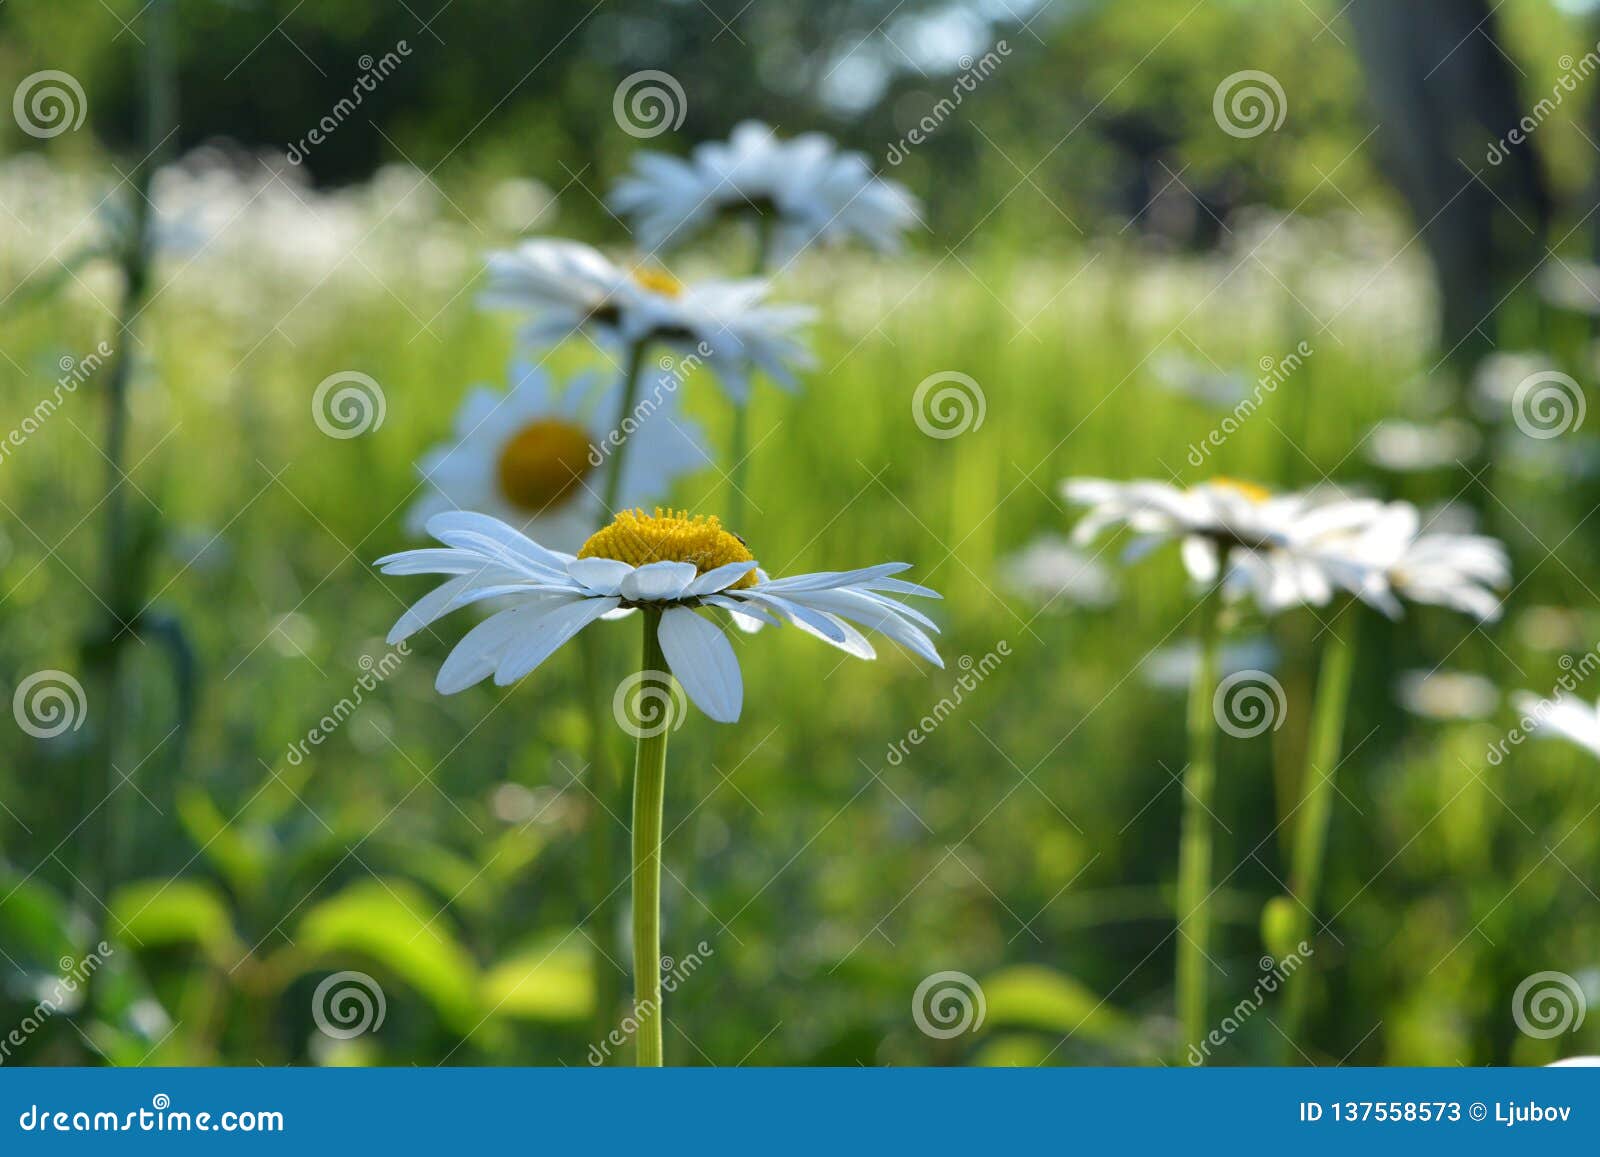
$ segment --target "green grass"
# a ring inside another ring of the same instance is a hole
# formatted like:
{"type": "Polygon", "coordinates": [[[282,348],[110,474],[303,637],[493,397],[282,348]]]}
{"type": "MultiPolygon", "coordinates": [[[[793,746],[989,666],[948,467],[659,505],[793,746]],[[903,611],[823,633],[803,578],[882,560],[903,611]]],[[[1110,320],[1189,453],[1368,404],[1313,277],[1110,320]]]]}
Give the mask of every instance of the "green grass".
{"type": "MultiPolygon", "coordinates": [[[[784,296],[821,303],[817,370],[794,398],[763,385],[756,400],[751,525],[739,529],[773,573],[909,560],[912,578],[940,589],[942,673],[892,649],[859,664],[793,630],[735,639],[747,683],[744,720],[724,729],[694,713],[672,739],[667,790],[664,952],[680,958],[705,939],[712,954],[667,1003],[668,1063],[1147,1063],[1172,1048],[1172,899],[1184,744],[1181,695],[1150,688],[1135,669],[1149,651],[1185,637],[1190,600],[1170,551],[1128,569],[1118,605],[1099,611],[1040,606],[1001,588],[998,561],[1040,534],[1071,527],[1056,486],[1066,475],[1201,477],[1184,456],[1222,415],[1157,387],[1148,358],[1162,348],[1246,370],[1308,339],[1315,353],[1216,454],[1213,471],[1286,486],[1331,477],[1424,501],[1463,494],[1513,546],[1519,585],[1507,623],[1484,634],[1443,611],[1419,610],[1398,626],[1361,615],[1354,696],[1325,882],[1308,1055],[1364,1063],[1532,1062],[1598,1049],[1600,1027],[1548,1042],[1518,1035],[1509,1014],[1516,982],[1544,968],[1593,977],[1600,953],[1591,886],[1600,875],[1600,771],[1560,743],[1525,745],[1499,768],[1483,757],[1509,721],[1433,724],[1400,713],[1389,691],[1397,671],[1444,662],[1542,693],[1555,684],[1558,654],[1594,645],[1592,533],[1567,534],[1590,507],[1581,488],[1497,475],[1491,500],[1458,471],[1398,480],[1377,475],[1357,448],[1373,420],[1418,407],[1418,380],[1433,369],[1411,260],[1343,260],[1333,246],[1272,264],[1184,261],[1125,249],[810,261],[784,284],[784,296]],[[989,999],[982,1031],[941,1041],[919,1032],[910,1011],[917,983],[942,969],[978,977],[989,999]],[[972,374],[986,396],[983,426],[946,441],[925,437],[911,417],[916,384],[942,369],[972,374]],[[963,667],[1005,641],[1011,654],[903,761],[887,755],[950,692],[963,667]],[[1583,608],[1558,649],[1534,647],[1520,612],[1541,603],[1583,608]],[[1373,286],[1324,331],[1301,306],[1326,319],[1370,279],[1373,286]]],[[[200,658],[202,699],[186,746],[174,739],[168,665],[154,645],[131,648],[134,782],[106,804],[129,852],[125,883],[108,901],[115,952],[84,1034],[119,1063],[584,1063],[590,1032],[585,825],[626,815],[584,787],[576,651],[566,650],[517,686],[438,698],[431,680],[469,614],[438,624],[342,727],[297,766],[287,753],[356,683],[395,617],[427,581],[377,576],[370,560],[400,547],[415,455],[443,434],[467,385],[502,382],[511,324],[475,311],[459,284],[399,277],[368,291],[225,271],[213,289],[192,270],[159,296],[142,327],[129,506],[170,532],[149,569],[148,595],[180,617],[200,658]],[[383,1029],[345,1044],[315,1031],[311,994],[324,975],[348,967],[379,978],[389,1005],[383,1029]],[[381,382],[388,411],[382,428],[348,442],[326,438],[311,421],[310,393],[327,374],[353,368],[381,382]]],[[[78,669],[78,644],[94,619],[103,470],[99,396],[87,386],[0,467],[0,654],[14,681],[39,668],[78,669]]],[[[21,1018],[86,923],[67,915],[73,875],[96,849],[68,836],[86,790],[85,739],[104,712],[91,702],[87,730],[46,742],[5,729],[0,818],[0,941],[25,978],[0,964],[0,1026],[21,1018]]],[[[1220,1018],[1256,981],[1261,910],[1288,874],[1273,765],[1295,767],[1307,720],[1317,621],[1305,611],[1271,624],[1291,705],[1282,731],[1220,748],[1214,1004],[1220,1018]]],[[[57,358],[90,349],[110,324],[78,288],[0,323],[7,413],[23,414],[55,378],[57,358]]],[[[1282,1048],[1265,1009],[1218,1051],[1217,1063],[1266,1063],[1282,1048]]],[[[64,1012],[28,1040],[25,1060],[93,1059],[64,1012]]],[[[689,406],[721,445],[729,419],[710,381],[692,382],[689,406]]],[[[708,471],[672,497],[695,511],[717,512],[724,484],[708,471]]],[[[634,662],[635,629],[604,623],[611,680],[634,662]]],[[[580,342],[551,359],[565,370],[594,360],[580,342]]]]}

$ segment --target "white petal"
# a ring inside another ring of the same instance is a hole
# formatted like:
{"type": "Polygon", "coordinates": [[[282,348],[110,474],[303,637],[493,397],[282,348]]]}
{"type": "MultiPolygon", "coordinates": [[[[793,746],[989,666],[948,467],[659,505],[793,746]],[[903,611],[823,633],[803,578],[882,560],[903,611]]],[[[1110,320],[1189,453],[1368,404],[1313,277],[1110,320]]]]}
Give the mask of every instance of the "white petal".
{"type": "Polygon", "coordinates": [[[720,628],[687,607],[671,607],[662,615],[658,636],[663,652],[673,673],[693,701],[713,720],[726,723],[737,722],[742,706],[742,681],[737,660],[730,644],[720,628]]]}
{"type": "Polygon", "coordinates": [[[447,695],[459,692],[477,683],[492,673],[503,650],[516,636],[527,620],[529,608],[517,607],[493,615],[467,632],[447,656],[436,677],[435,687],[439,693],[447,695]]]}
{"type": "Polygon", "coordinates": [[[909,563],[893,562],[851,571],[837,572],[818,572],[785,578],[766,583],[765,587],[777,591],[798,591],[827,589],[864,584],[869,581],[898,573],[911,568],[909,563]]]}
{"type": "Polygon", "coordinates": [[[624,578],[619,586],[622,598],[637,602],[669,601],[679,598],[696,575],[697,569],[692,562],[653,562],[637,568],[624,578]]]}
{"type": "Polygon", "coordinates": [[[698,596],[720,592],[741,579],[757,568],[759,564],[753,560],[748,562],[735,562],[718,567],[699,576],[691,582],[684,592],[685,596],[698,596]]]}
{"type": "Polygon", "coordinates": [[[495,671],[495,683],[502,686],[512,683],[531,672],[557,649],[585,627],[619,605],[618,598],[574,597],[573,601],[558,603],[543,612],[533,625],[506,649],[495,671]]]}
{"type": "Polygon", "coordinates": [[[577,560],[567,565],[567,573],[588,590],[598,595],[613,595],[618,593],[622,581],[634,569],[626,563],[609,558],[586,558],[577,560]]]}

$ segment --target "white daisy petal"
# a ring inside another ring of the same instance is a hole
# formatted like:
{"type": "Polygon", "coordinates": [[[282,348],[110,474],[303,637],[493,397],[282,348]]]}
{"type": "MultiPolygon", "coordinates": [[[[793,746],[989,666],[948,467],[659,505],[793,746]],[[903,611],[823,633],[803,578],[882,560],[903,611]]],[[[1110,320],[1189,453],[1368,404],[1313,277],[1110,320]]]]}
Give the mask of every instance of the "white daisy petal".
{"type": "Polygon", "coordinates": [[[665,602],[679,598],[696,575],[697,569],[693,563],[664,561],[646,564],[635,569],[621,581],[620,590],[622,597],[632,602],[665,602]]]}
{"type": "Polygon", "coordinates": [[[684,591],[685,596],[701,596],[719,592],[743,578],[759,566],[758,562],[753,561],[729,563],[713,569],[695,578],[684,591]]]}
{"type": "Polygon", "coordinates": [[[537,619],[501,655],[494,674],[495,685],[508,685],[530,673],[557,649],[584,628],[617,606],[620,600],[614,597],[600,598],[569,596],[543,605],[537,619]]]}
{"type": "Polygon", "coordinates": [[[618,593],[621,583],[634,569],[627,564],[614,559],[598,558],[577,559],[566,567],[568,574],[590,592],[599,595],[613,595],[618,593]]]}
{"type": "Polygon", "coordinates": [[[721,629],[688,607],[669,607],[662,616],[657,636],[669,666],[691,700],[712,719],[726,723],[736,722],[742,710],[742,678],[734,651],[721,629]]]}

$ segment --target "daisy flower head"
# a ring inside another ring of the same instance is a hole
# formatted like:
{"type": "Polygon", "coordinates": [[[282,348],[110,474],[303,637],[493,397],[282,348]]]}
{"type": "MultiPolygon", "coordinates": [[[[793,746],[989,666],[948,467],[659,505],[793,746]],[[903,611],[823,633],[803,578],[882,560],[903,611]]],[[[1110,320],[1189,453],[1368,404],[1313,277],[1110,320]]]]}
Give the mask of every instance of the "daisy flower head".
{"type": "Polygon", "coordinates": [[[607,199],[612,209],[629,219],[638,245],[648,251],[677,246],[721,218],[744,217],[770,226],[766,262],[784,263],[813,243],[835,243],[853,238],[879,250],[896,251],[903,233],[918,217],[918,202],[901,184],[875,175],[864,155],[840,151],[831,137],[811,132],[785,141],[759,121],[739,123],[727,141],[702,143],[685,159],[648,151],[636,155],[633,170],[616,185],[607,199]]]}
{"type": "Polygon", "coordinates": [[[489,515],[462,511],[437,514],[426,528],[444,547],[401,552],[376,563],[385,574],[441,574],[448,578],[404,613],[388,636],[392,646],[458,608],[491,597],[507,607],[467,631],[442,664],[435,685],[443,695],[459,692],[491,676],[501,686],[520,680],[592,622],[641,610],[651,617],[662,657],[690,699],[716,722],[736,722],[742,708],[742,677],[733,649],[721,628],[703,613],[717,611],[771,625],[791,625],[857,658],[874,659],[877,653],[860,628],[876,631],[937,666],[943,665],[927,632],[938,632],[931,619],[892,596],[939,597],[934,591],[893,577],[910,564],[887,563],[856,570],[769,578],[744,542],[715,518],[656,510],[653,515],[625,510],[589,537],[575,555],[549,549],[489,515]]]}
{"type": "Polygon", "coordinates": [[[1526,728],[1537,733],[1560,736],[1582,747],[1592,754],[1600,756],[1600,705],[1592,705],[1572,695],[1559,694],[1552,698],[1543,698],[1528,692],[1520,692],[1513,696],[1513,704],[1522,717],[1526,728]]]}
{"type": "Polygon", "coordinates": [[[1061,487],[1067,501],[1089,508],[1072,533],[1075,542],[1085,545],[1107,529],[1124,525],[1136,535],[1124,559],[1138,558],[1168,541],[1179,540],[1185,569],[1197,583],[1208,585],[1221,581],[1224,595],[1230,602],[1252,596],[1264,612],[1273,613],[1300,604],[1325,605],[1336,587],[1333,569],[1319,549],[1321,544],[1364,527],[1382,508],[1376,501],[1300,493],[1278,495],[1254,484],[1220,476],[1188,489],[1153,480],[1124,483],[1100,479],[1068,479],[1061,487]]]}
{"type": "Polygon", "coordinates": [[[1510,566],[1505,547],[1496,539],[1482,535],[1450,532],[1424,533],[1418,508],[1404,501],[1389,504],[1357,533],[1337,536],[1319,545],[1324,562],[1331,568],[1339,584],[1394,619],[1402,614],[1402,600],[1445,607],[1484,621],[1495,621],[1501,616],[1502,600],[1495,590],[1510,585],[1510,566]]]}
{"type": "Polygon", "coordinates": [[[747,397],[751,370],[761,370],[787,389],[796,386],[795,371],[811,366],[810,353],[798,335],[814,314],[808,307],[766,302],[768,286],[760,280],[709,280],[688,284],[662,268],[642,265],[626,269],[592,247],[575,241],[536,237],[511,250],[492,253],[488,260],[488,283],[479,300],[484,306],[509,308],[530,315],[520,335],[531,348],[545,348],[581,331],[611,350],[635,348],[658,342],[710,366],[727,392],[738,401],[747,397]]]}
{"type": "Polygon", "coordinates": [[[631,442],[629,453],[619,459],[622,474],[617,486],[619,505],[631,506],[664,499],[677,479],[709,462],[697,425],[681,415],[678,379],[665,374],[644,390],[633,414],[623,415],[623,383],[596,375],[583,375],[560,388],[540,366],[519,360],[510,367],[510,387],[504,394],[481,385],[468,393],[458,409],[452,437],[423,454],[417,468],[430,489],[408,511],[407,528],[420,535],[432,516],[455,508],[482,511],[558,549],[576,549],[605,519],[599,474],[619,437],[631,442]]]}

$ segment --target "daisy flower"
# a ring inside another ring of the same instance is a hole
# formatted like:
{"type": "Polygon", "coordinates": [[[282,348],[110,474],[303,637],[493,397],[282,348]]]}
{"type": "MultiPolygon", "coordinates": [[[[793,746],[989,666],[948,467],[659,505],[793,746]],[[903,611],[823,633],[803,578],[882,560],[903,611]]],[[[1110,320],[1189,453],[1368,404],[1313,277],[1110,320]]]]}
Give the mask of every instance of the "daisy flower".
{"type": "Polygon", "coordinates": [[[891,596],[940,597],[929,589],[892,577],[910,564],[886,563],[852,571],[811,573],[774,580],[767,576],[742,540],[721,526],[717,518],[658,511],[653,516],[626,510],[588,538],[576,555],[548,549],[494,517],[462,511],[433,515],[426,530],[445,547],[401,552],[376,563],[386,574],[437,574],[451,576],[407,611],[388,635],[394,645],[454,610],[486,598],[502,598],[509,606],[468,631],[441,666],[435,686],[443,694],[457,693],[493,675],[495,685],[507,685],[527,675],[590,623],[641,609],[659,618],[657,636],[665,661],[691,700],[716,722],[736,722],[742,709],[742,681],[737,659],[722,630],[701,611],[719,610],[771,625],[789,624],[859,659],[877,657],[860,627],[878,632],[937,666],[943,665],[926,631],[938,631],[929,618],[891,596]]]}
{"type": "Polygon", "coordinates": [[[1510,565],[1504,546],[1496,539],[1482,535],[1455,533],[1420,533],[1421,516],[1413,504],[1398,501],[1385,506],[1380,515],[1354,535],[1341,535],[1320,545],[1322,557],[1339,584],[1394,619],[1402,614],[1401,599],[1424,604],[1440,605],[1485,621],[1498,620],[1503,602],[1494,590],[1510,585],[1510,565]]]}
{"type": "Polygon", "coordinates": [[[1307,493],[1276,494],[1253,484],[1220,477],[1186,490],[1158,481],[1115,482],[1101,479],[1069,479],[1061,487],[1067,501],[1090,508],[1074,529],[1073,540],[1084,545],[1109,528],[1126,525],[1137,536],[1124,558],[1138,558],[1168,541],[1179,539],[1184,566],[1195,581],[1209,585],[1221,579],[1224,596],[1231,601],[1251,595],[1268,614],[1299,604],[1325,605],[1337,584],[1323,545],[1359,530],[1381,512],[1381,503],[1364,499],[1331,498],[1307,493]]]}
{"type": "Polygon", "coordinates": [[[857,658],[876,658],[861,628],[876,631],[942,667],[927,631],[937,630],[931,621],[893,596],[939,597],[932,590],[892,577],[909,564],[889,563],[845,572],[821,572],[771,580],[743,542],[715,519],[657,510],[653,516],[625,511],[588,538],[576,555],[550,550],[493,517],[468,511],[437,514],[426,528],[444,547],[404,552],[378,560],[386,574],[441,574],[449,577],[402,616],[388,636],[397,643],[451,611],[482,599],[497,598],[511,604],[468,631],[442,664],[435,685],[442,694],[457,692],[492,675],[499,686],[521,679],[592,622],[642,612],[643,642],[640,670],[618,688],[648,708],[637,725],[617,706],[618,720],[637,740],[633,785],[631,890],[636,1062],[643,1067],[663,1064],[660,892],[667,744],[677,711],[673,680],[713,720],[734,723],[742,712],[743,686],[738,662],[724,631],[702,612],[721,610],[739,618],[794,626],[857,658]]]}
{"type": "Polygon", "coordinates": [[[457,411],[453,436],[422,455],[417,468],[432,489],[413,505],[407,516],[407,529],[420,535],[433,515],[458,508],[484,512],[557,549],[576,549],[605,518],[599,477],[615,437],[626,437],[633,447],[622,462],[617,501],[628,507],[663,499],[677,479],[709,462],[696,425],[681,415],[676,378],[662,377],[643,399],[650,411],[626,426],[622,412],[622,383],[587,374],[558,389],[548,373],[528,361],[512,364],[510,388],[503,394],[482,385],[469,392],[457,411]]]}
{"type": "Polygon", "coordinates": [[[879,250],[896,251],[903,233],[918,216],[918,202],[902,185],[875,175],[863,154],[839,151],[831,137],[809,132],[785,142],[764,124],[747,120],[736,127],[727,141],[702,143],[685,159],[652,152],[636,153],[633,170],[609,193],[608,204],[630,220],[637,244],[649,251],[676,246],[720,218],[746,217],[770,229],[765,263],[782,264],[811,244],[857,239],[879,250]]]}
{"type": "Polygon", "coordinates": [[[482,305],[520,310],[532,315],[522,331],[523,340],[536,349],[551,345],[582,330],[608,348],[636,351],[654,341],[709,364],[730,396],[741,402],[748,394],[751,368],[762,370],[786,389],[796,386],[795,370],[810,366],[810,354],[797,335],[814,314],[808,307],[765,303],[768,286],[760,280],[711,280],[690,284],[654,267],[623,268],[592,247],[576,241],[542,238],[527,240],[514,249],[492,253],[488,260],[488,284],[480,298],[482,305]]]}
{"type": "Polygon", "coordinates": [[[1568,739],[1600,757],[1600,705],[1591,705],[1574,696],[1562,694],[1552,698],[1542,698],[1526,691],[1513,695],[1513,704],[1523,717],[1530,730],[1541,731],[1568,739]]]}

